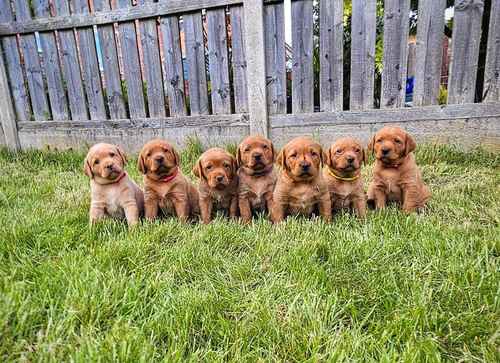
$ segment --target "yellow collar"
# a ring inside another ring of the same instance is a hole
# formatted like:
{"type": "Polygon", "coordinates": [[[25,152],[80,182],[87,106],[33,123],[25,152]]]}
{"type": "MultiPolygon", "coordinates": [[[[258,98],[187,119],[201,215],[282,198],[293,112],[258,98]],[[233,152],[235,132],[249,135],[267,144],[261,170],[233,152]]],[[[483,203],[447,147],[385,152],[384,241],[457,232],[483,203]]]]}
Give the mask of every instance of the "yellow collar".
{"type": "Polygon", "coordinates": [[[343,177],[339,176],[336,174],[334,172],[330,167],[327,167],[327,172],[333,177],[339,180],[344,181],[353,181],[357,180],[360,176],[360,174],[358,174],[352,177],[346,178],[348,177],[343,177]]]}

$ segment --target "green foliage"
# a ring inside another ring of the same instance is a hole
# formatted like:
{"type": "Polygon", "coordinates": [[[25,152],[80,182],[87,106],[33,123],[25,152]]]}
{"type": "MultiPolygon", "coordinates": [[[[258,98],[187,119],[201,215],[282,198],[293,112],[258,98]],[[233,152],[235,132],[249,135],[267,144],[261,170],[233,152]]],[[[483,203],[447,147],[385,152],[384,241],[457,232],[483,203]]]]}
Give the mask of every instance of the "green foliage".
{"type": "MultiPolygon", "coordinates": [[[[500,198],[498,192],[500,156],[480,150],[463,151],[449,146],[418,146],[417,158],[434,195],[425,213],[407,216],[392,207],[382,212],[370,212],[364,223],[347,214],[338,215],[330,225],[317,220],[291,219],[277,227],[260,217],[247,227],[219,218],[211,226],[181,224],[174,219],[145,223],[130,233],[123,222],[107,220],[92,229],[88,228],[89,184],[82,171],[83,154],[75,152],[32,151],[15,154],[0,149],[0,356],[2,361],[112,361],[135,362],[166,361],[474,361],[498,361],[498,274],[500,198]]],[[[189,171],[203,149],[197,139],[191,139],[182,153],[183,169],[189,171]]],[[[132,160],[127,170],[134,180],[141,180],[132,160]]],[[[367,181],[371,175],[370,165],[362,171],[367,181]]]]}
{"type": "Polygon", "coordinates": [[[443,105],[447,104],[448,95],[448,91],[447,88],[442,85],[441,85],[439,90],[438,101],[439,104],[443,105]]]}

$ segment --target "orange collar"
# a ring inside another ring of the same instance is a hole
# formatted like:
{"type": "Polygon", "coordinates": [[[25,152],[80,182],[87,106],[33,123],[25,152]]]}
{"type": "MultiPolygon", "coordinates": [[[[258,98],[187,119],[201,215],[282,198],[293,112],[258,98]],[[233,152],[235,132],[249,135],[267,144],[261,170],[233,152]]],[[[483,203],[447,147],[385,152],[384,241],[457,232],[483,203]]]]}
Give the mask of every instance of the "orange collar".
{"type": "Polygon", "coordinates": [[[360,173],[352,177],[346,178],[348,177],[342,177],[336,174],[335,173],[330,167],[327,167],[327,170],[330,175],[335,178],[342,181],[354,181],[356,180],[360,177],[360,173]]]}
{"type": "Polygon", "coordinates": [[[167,183],[171,181],[177,176],[179,169],[178,167],[174,169],[176,170],[170,175],[167,175],[166,177],[159,179],[159,181],[167,183]]]}

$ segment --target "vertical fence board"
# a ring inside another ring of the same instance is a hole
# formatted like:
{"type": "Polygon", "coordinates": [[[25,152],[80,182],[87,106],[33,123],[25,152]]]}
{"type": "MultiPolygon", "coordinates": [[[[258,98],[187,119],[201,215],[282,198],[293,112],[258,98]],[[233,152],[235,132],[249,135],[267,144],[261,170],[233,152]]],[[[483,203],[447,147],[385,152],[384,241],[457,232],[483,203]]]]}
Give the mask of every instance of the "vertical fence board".
{"type": "MultiPolygon", "coordinates": [[[[66,120],[69,118],[66,98],[63,84],[55,35],[53,32],[42,32],[40,35],[40,39],[44,62],[43,63],[45,70],[47,80],[49,97],[53,120],[66,120]]],[[[48,0],[33,0],[34,11],[36,16],[40,18],[46,18],[50,17],[49,2],[48,0]]]]}
{"type": "Polygon", "coordinates": [[[235,105],[235,112],[239,113],[248,112],[247,69],[245,43],[244,20],[243,9],[242,5],[230,8],[230,16],[232,40],[232,57],[233,81],[235,105]]]}
{"type": "Polygon", "coordinates": [[[231,109],[230,87],[229,74],[227,38],[225,16],[225,9],[207,10],[208,42],[208,54],[211,91],[212,109],[214,114],[231,114],[231,109]]]}
{"type": "Polygon", "coordinates": [[[448,95],[448,104],[465,103],[473,103],[475,98],[479,51],[483,10],[483,3],[478,1],[471,2],[462,0],[455,0],[454,22],[452,40],[452,51],[448,95]]]}
{"type": "MultiPolygon", "coordinates": [[[[86,91],[89,110],[91,119],[106,119],[106,114],[99,66],[97,57],[94,34],[92,28],[79,28],[77,31],[79,42],[83,73],[84,83],[86,91]]],[[[75,14],[84,14],[89,13],[88,0],[73,0],[75,14]]]]}
{"type": "MultiPolygon", "coordinates": [[[[23,72],[19,52],[17,41],[15,36],[7,36],[1,38],[1,42],[5,59],[5,69],[9,79],[10,79],[10,94],[12,97],[17,120],[21,121],[25,121],[29,120],[31,114],[28,95],[25,85],[23,72]]],[[[9,22],[13,20],[11,8],[9,4],[10,0],[2,0],[0,3],[0,22],[9,22]]]]}
{"type": "MultiPolygon", "coordinates": [[[[38,50],[34,34],[21,35],[20,43],[23,52],[29,91],[32,103],[32,107],[35,120],[48,120],[50,117],[50,111],[45,89],[41,65],[38,53],[38,50]]],[[[19,0],[14,2],[17,21],[30,20],[31,18],[29,6],[27,0],[19,0]]]]}
{"type": "Polygon", "coordinates": [[[184,85],[183,62],[181,51],[181,44],[178,18],[175,16],[161,17],[160,26],[162,32],[164,61],[165,76],[165,86],[169,103],[170,115],[175,116],[182,116],[187,114],[186,109],[184,85]]]}
{"type": "Polygon", "coordinates": [[[292,75],[292,108],[294,113],[312,112],[314,109],[314,94],[313,55],[313,0],[301,0],[292,2],[291,11],[292,9],[292,50],[293,54],[292,75]]]}
{"type": "Polygon", "coordinates": [[[320,2],[320,101],[320,107],[321,111],[341,111],[343,108],[343,14],[343,0],[324,0],[320,2]]]}
{"type": "Polygon", "coordinates": [[[440,82],[443,47],[442,47],[444,27],[444,13],[446,5],[446,0],[419,0],[417,35],[416,58],[416,74],[413,98],[413,102],[415,106],[420,106],[437,104],[438,101],[440,82]]]}
{"type": "Polygon", "coordinates": [[[384,13],[384,53],[382,81],[381,108],[387,108],[400,107],[404,106],[406,89],[407,61],[410,0],[385,0],[384,13]]]}
{"type": "Polygon", "coordinates": [[[264,6],[264,23],[265,29],[264,33],[265,41],[266,81],[267,87],[267,106],[269,114],[277,114],[286,113],[287,109],[286,76],[286,71],[285,36],[284,13],[284,6],[281,2],[280,4],[273,4],[264,6]]]}
{"type": "MultiPolygon", "coordinates": [[[[127,117],[122,88],[121,83],[119,64],[114,29],[112,25],[106,25],[102,26],[98,26],[97,30],[100,42],[105,83],[106,96],[111,119],[122,119],[127,117]]],[[[93,0],[95,11],[109,11],[111,8],[109,4],[109,0],[93,0]]]]}
{"type": "MultiPolygon", "coordinates": [[[[146,116],[144,95],[143,94],[143,85],[139,60],[137,39],[136,35],[135,24],[132,22],[119,23],[119,28],[120,46],[122,55],[124,76],[126,82],[127,96],[130,115],[131,118],[138,118],[146,116]]],[[[130,7],[130,0],[117,0],[116,2],[118,8],[125,8],[130,7]]]]}
{"type": "MultiPolygon", "coordinates": [[[[163,89],[163,80],[161,68],[157,27],[157,22],[155,18],[150,20],[145,20],[140,22],[141,26],[141,39],[144,61],[144,74],[146,85],[148,105],[149,113],[151,117],[160,117],[166,115],[165,104],[165,99],[163,89]]],[[[140,0],[138,6],[147,3],[152,3],[152,0],[140,0]]]]}
{"type": "Polygon", "coordinates": [[[492,0],[490,15],[490,19],[487,48],[487,55],[485,69],[485,78],[483,96],[484,101],[489,102],[500,102],[500,0],[492,0]]]}
{"type": "MultiPolygon", "coordinates": [[[[69,107],[71,114],[73,120],[88,120],[87,106],[81,73],[79,63],[80,65],[75,36],[73,30],[59,30],[58,34],[60,45],[61,59],[61,63],[68,94],[69,107]]],[[[70,16],[68,0],[54,0],[54,4],[57,16],[70,16]]]]}
{"type": "Polygon", "coordinates": [[[196,12],[183,15],[186,47],[186,57],[188,72],[189,95],[191,115],[208,114],[208,100],[205,62],[204,47],[202,21],[200,12],[196,12]]]}
{"type": "Polygon", "coordinates": [[[244,17],[246,20],[244,24],[246,37],[245,47],[247,58],[248,101],[250,124],[250,134],[259,134],[265,137],[269,137],[270,128],[266,103],[267,96],[266,77],[265,45],[264,34],[265,30],[264,25],[264,6],[262,1],[244,0],[244,17]]]}
{"type": "Polygon", "coordinates": [[[351,44],[351,71],[350,76],[351,80],[350,89],[350,106],[351,110],[367,109],[373,108],[374,98],[374,70],[375,50],[376,28],[376,0],[352,0],[352,28],[351,33],[352,37],[351,44]]]}
{"type": "Polygon", "coordinates": [[[11,101],[12,99],[12,95],[9,89],[6,70],[3,57],[0,54],[0,126],[3,131],[7,147],[13,150],[20,150],[20,144],[18,136],[16,120],[15,119],[14,109],[11,101]]]}

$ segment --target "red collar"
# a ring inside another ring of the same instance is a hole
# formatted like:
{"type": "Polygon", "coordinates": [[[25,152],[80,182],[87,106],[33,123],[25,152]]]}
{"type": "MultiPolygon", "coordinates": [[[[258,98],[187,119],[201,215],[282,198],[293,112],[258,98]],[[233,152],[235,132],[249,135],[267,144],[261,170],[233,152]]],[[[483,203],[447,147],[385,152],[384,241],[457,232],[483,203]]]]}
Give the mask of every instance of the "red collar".
{"type": "Polygon", "coordinates": [[[166,177],[159,179],[159,181],[167,183],[171,181],[177,176],[179,169],[178,167],[174,169],[176,170],[170,175],[167,175],[166,177]]]}

